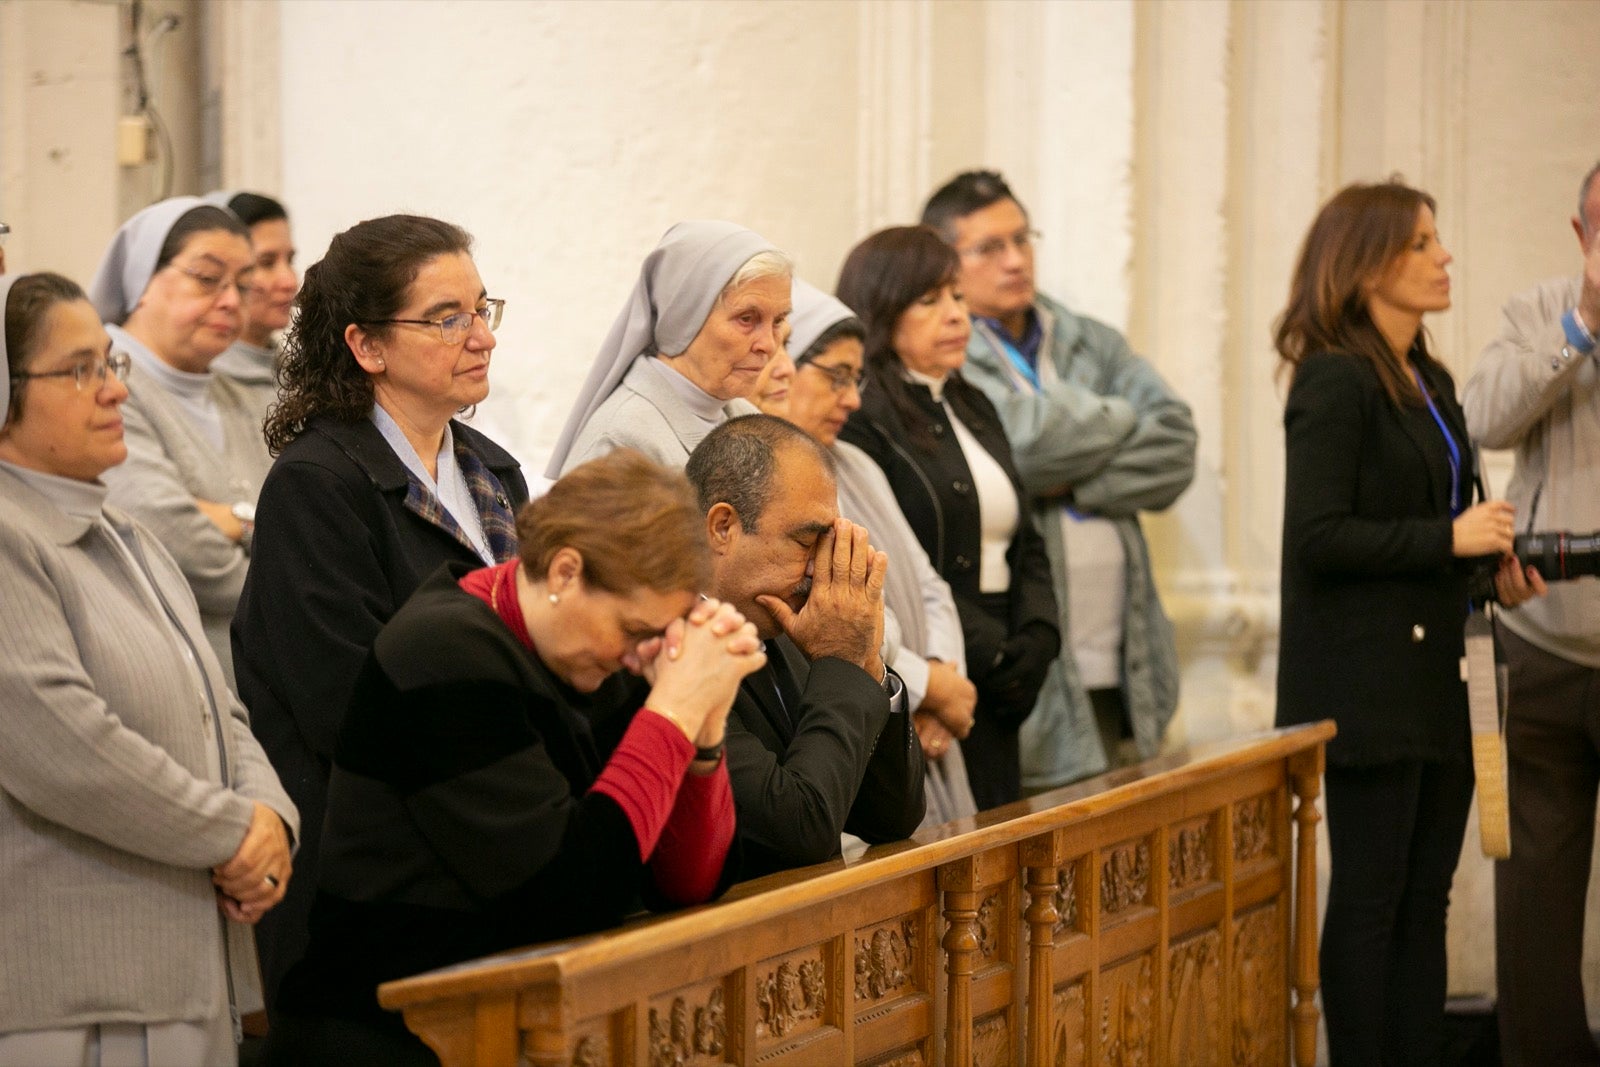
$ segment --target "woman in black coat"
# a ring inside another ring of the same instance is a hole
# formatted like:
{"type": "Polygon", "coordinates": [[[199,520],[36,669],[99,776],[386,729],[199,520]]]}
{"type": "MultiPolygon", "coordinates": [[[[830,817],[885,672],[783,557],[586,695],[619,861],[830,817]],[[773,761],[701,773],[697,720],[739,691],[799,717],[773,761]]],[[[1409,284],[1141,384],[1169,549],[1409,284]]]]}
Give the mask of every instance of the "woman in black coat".
{"type": "Polygon", "coordinates": [[[470,255],[471,237],[448,222],[413,216],[391,216],[361,223],[334,238],[324,259],[307,270],[297,302],[298,315],[284,339],[280,396],[265,425],[268,445],[278,458],[264,483],[257,508],[251,566],[232,627],[238,693],[250,711],[253,728],[302,816],[303,832],[288,896],[258,933],[267,1006],[272,1011],[278,982],[304,950],[334,745],[357,674],[378,632],[426,577],[448,561],[480,566],[508,561],[516,555],[515,512],[528,495],[517,461],[489,439],[452,419],[456,412],[484,400],[501,301],[489,299],[470,255]]]}
{"type": "Polygon", "coordinates": [[[953,593],[963,629],[969,676],[978,689],[974,726],[961,744],[974,796],[981,810],[1020,798],[1019,731],[1060,648],[1056,605],[1044,543],[1032,520],[1010,448],[993,404],[959,375],[972,326],[955,283],[959,265],[958,254],[929,227],[892,227],[867,238],[852,251],[842,270],[837,294],[866,324],[866,385],[860,409],[850,417],[840,436],[869,454],[884,470],[910,526],[953,593]]]}
{"type": "Polygon", "coordinates": [[[1326,791],[1331,870],[1320,971],[1332,1063],[1429,1065],[1440,1059],[1446,982],[1445,923],[1449,891],[1464,834],[1473,785],[1466,694],[1459,670],[1468,605],[1467,573],[1475,557],[1501,557],[1496,584],[1504,604],[1528,595],[1511,553],[1513,509],[1503,501],[1472,504],[1475,475],[1472,450],[1450,373],[1429,353],[1422,315],[1450,307],[1449,254],[1438,241],[1430,196],[1394,182],[1346,187],[1323,208],[1306,239],[1274,341],[1292,380],[1284,419],[1287,449],[1277,723],[1287,725],[1332,718],[1340,731],[1327,748],[1326,791]]]}

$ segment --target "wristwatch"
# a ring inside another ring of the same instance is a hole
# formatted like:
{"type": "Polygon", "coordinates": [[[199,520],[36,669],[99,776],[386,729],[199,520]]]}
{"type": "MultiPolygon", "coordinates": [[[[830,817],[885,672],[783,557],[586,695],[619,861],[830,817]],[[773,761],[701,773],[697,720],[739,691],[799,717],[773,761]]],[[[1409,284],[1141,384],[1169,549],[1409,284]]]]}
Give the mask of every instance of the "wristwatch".
{"type": "Polygon", "coordinates": [[[240,522],[242,530],[240,540],[241,547],[246,554],[250,554],[252,545],[256,514],[256,509],[254,504],[247,502],[238,502],[232,505],[230,511],[234,518],[240,522]]]}

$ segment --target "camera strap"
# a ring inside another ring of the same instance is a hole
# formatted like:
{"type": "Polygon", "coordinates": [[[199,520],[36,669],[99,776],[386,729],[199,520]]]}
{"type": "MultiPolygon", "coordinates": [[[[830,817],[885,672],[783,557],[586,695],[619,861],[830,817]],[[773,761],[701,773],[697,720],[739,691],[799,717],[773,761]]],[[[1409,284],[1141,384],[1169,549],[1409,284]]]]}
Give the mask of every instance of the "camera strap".
{"type": "Polygon", "coordinates": [[[1498,860],[1510,856],[1510,839],[1504,740],[1502,730],[1506,686],[1505,665],[1497,662],[1490,606],[1469,612],[1464,629],[1465,652],[1461,665],[1467,692],[1473,761],[1477,784],[1480,842],[1484,855],[1498,860]]]}

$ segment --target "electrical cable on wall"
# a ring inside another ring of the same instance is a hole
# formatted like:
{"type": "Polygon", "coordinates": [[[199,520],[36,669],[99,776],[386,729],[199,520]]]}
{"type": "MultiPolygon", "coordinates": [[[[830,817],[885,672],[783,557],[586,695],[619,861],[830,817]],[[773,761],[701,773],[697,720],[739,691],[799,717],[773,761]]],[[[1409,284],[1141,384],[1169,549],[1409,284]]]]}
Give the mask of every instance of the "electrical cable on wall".
{"type": "Polygon", "coordinates": [[[153,43],[162,36],[176,30],[181,21],[175,13],[167,13],[153,25],[142,41],[140,33],[143,13],[143,0],[132,0],[130,7],[130,42],[123,54],[130,60],[133,72],[136,103],[135,115],[145,117],[155,135],[160,166],[158,184],[154,200],[166,199],[172,195],[175,165],[172,141],[167,127],[154,103],[146,71],[145,55],[153,43]]]}

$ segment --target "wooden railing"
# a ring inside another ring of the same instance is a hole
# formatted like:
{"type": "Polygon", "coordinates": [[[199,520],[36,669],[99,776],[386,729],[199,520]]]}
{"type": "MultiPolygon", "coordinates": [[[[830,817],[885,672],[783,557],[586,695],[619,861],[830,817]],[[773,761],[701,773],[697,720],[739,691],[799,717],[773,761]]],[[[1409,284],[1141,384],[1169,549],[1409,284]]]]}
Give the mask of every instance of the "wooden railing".
{"type": "Polygon", "coordinates": [[[748,1064],[1001,1065],[1253,1065],[1315,1062],[1316,1007],[1315,801],[1331,724],[1323,723],[1196,747],[869,850],[862,856],[744,883],[717,904],[642,920],[602,935],[509,953],[384,985],[379,996],[452,1067],[748,1064]]]}

